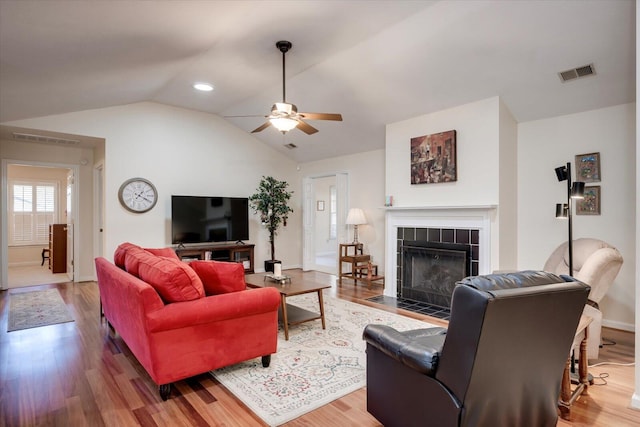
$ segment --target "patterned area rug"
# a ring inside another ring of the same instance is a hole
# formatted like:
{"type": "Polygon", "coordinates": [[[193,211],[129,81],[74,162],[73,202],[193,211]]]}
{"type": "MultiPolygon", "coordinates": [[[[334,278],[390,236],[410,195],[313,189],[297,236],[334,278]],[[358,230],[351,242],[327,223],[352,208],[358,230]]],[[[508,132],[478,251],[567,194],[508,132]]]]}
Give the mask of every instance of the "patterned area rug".
{"type": "MultiPolygon", "coordinates": [[[[272,356],[270,368],[263,368],[259,358],[210,372],[213,376],[270,426],[280,425],[365,386],[366,380],[366,343],[362,338],[363,328],[370,323],[387,324],[399,330],[434,327],[435,325],[331,297],[324,297],[326,330],[322,329],[320,320],[313,321],[289,327],[289,341],[285,341],[282,327],[279,332],[277,353],[272,356]]],[[[317,293],[287,298],[289,303],[313,311],[318,312],[317,293]]]]}
{"type": "Polygon", "coordinates": [[[57,289],[50,289],[46,290],[10,294],[9,312],[7,332],[49,325],[74,321],[66,305],[57,289]]]}

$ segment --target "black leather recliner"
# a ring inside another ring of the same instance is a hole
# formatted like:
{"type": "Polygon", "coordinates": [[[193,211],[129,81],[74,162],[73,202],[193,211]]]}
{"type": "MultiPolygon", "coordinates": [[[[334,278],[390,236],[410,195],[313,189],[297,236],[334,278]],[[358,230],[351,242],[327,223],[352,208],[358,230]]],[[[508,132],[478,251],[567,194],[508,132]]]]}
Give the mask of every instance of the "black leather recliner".
{"type": "Polygon", "coordinates": [[[454,291],[448,328],[432,328],[401,332],[384,325],[366,325],[363,337],[367,342],[367,410],[386,427],[434,426],[529,427],[556,426],[558,415],[557,405],[563,371],[583,308],[589,293],[589,286],[581,282],[569,281],[550,273],[538,271],[525,271],[515,273],[468,277],[459,282],[454,291]]]}

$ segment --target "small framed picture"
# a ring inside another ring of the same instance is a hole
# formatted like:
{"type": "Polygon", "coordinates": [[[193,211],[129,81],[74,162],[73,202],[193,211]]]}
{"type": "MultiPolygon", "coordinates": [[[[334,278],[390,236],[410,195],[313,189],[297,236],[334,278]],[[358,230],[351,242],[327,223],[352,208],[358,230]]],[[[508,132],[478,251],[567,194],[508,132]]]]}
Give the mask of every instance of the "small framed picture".
{"type": "Polygon", "coordinates": [[[579,215],[601,215],[601,186],[586,186],[584,192],[584,199],[577,199],[576,212],[579,215]]]}
{"type": "Polygon", "coordinates": [[[319,200],[318,202],[317,200],[317,211],[324,211],[325,209],[325,202],[323,200],[319,200]]]}
{"type": "Polygon", "coordinates": [[[600,157],[600,152],[593,153],[581,154],[575,156],[576,174],[576,181],[581,181],[586,183],[595,182],[601,182],[600,157]]]}

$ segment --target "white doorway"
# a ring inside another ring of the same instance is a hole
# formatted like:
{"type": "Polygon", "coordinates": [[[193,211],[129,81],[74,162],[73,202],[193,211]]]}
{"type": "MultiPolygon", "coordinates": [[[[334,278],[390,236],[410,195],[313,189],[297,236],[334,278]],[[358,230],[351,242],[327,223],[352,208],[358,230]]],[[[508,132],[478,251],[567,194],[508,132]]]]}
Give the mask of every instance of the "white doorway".
{"type": "Polygon", "coordinates": [[[0,249],[2,261],[0,266],[2,270],[2,289],[74,281],[73,260],[75,238],[72,231],[65,236],[67,251],[67,268],[65,273],[53,273],[49,268],[49,257],[52,255],[44,250],[49,248],[49,224],[54,223],[68,224],[67,230],[72,227],[75,220],[76,204],[75,200],[76,188],[74,177],[77,173],[77,166],[65,164],[9,160],[3,159],[2,164],[2,190],[1,211],[7,215],[2,215],[2,241],[0,249]],[[32,225],[28,227],[29,223],[22,221],[22,235],[17,241],[15,224],[10,218],[16,213],[14,192],[18,189],[25,190],[31,186],[33,200],[27,203],[35,210],[31,216],[32,225]],[[50,187],[54,189],[51,198],[47,191],[50,187]],[[51,213],[49,206],[55,206],[55,212],[51,213]],[[48,200],[44,204],[45,194],[48,200]],[[29,232],[33,236],[29,240],[29,232]]]}
{"type": "Polygon", "coordinates": [[[336,275],[338,268],[338,242],[344,240],[346,231],[345,223],[348,195],[348,173],[336,173],[303,178],[303,269],[319,271],[336,275]]]}
{"type": "Polygon", "coordinates": [[[316,204],[315,213],[314,241],[315,251],[315,270],[331,274],[336,274],[337,254],[337,202],[336,175],[314,179],[315,197],[316,204]]]}

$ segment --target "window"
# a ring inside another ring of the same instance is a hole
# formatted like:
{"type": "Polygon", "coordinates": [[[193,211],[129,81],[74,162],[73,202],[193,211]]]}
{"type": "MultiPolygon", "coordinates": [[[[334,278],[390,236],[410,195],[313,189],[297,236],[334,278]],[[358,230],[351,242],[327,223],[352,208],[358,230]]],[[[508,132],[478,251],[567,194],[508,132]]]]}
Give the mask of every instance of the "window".
{"type": "Polygon", "coordinates": [[[336,186],[330,186],[330,234],[329,239],[337,239],[337,207],[336,186]]]}
{"type": "Polygon", "coordinates": [[[19,181],[15,181],[10,184],[10,210],[11,214],[9,220],[9,241],[11,245],[36,245],[48,243],[48,225],[56,222],[58,215],[56,204],[57,183],[19,181]]]}

